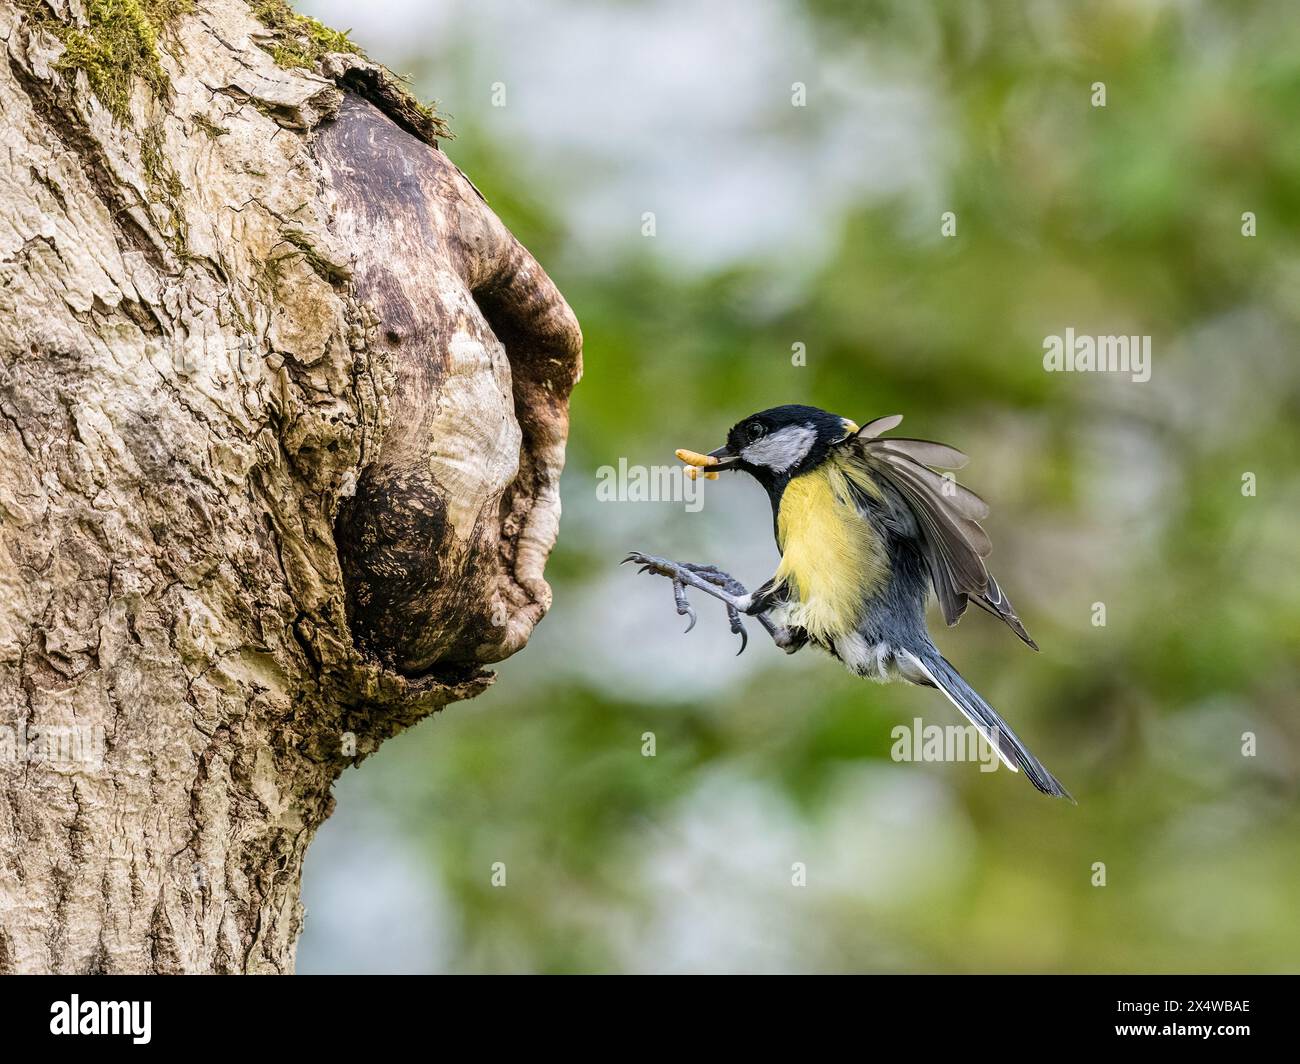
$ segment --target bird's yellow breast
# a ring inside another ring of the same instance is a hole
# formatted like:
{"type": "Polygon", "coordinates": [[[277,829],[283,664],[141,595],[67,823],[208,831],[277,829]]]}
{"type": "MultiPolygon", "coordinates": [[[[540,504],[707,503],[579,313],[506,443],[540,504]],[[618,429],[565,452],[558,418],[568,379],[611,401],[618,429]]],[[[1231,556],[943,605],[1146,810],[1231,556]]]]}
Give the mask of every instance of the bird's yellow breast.
{"type": "MultiPolygon", "coordinates": [[[[775,577],[791,591],[792,599],[785,623],[802,626],[816,639],[828,643],[856,628],[866,598],[881,586],[888,569],[883,543],[873,527],[859,514],[852,500],[848,477],[858,483],[860,479],[832,460],[792,480],[782,494],[777,519],[777,537],[783,555],[775,577]]],[[[871,492],[878,491],[872,483],[860,485],[871,492]]]]}

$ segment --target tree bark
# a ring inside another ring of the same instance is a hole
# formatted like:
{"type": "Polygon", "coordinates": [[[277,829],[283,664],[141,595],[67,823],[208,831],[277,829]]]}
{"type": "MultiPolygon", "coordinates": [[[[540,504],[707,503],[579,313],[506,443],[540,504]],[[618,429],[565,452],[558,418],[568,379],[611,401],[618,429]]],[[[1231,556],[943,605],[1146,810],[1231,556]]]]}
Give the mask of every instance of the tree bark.
{"type": "Polygon", "coordinates": [[[332,807],[331,782],[393,734],[491,682],[483,666],[519,650],[550,603],[542,568],[557,533],[568,394],[580,371],[581,333],[562,296],[435,143],[443,128],[388,73],[274,2],[143,0],[123,4],[148,24],[108,27],[77,0],[0,0],[0,98],[4,143],[0,159],[0,972],[290,972],[303,915],[298,893],[304,851],[332,807]],[[132,70],[110,46],[109,32],[125,31],[146,63],[132,70]]]}

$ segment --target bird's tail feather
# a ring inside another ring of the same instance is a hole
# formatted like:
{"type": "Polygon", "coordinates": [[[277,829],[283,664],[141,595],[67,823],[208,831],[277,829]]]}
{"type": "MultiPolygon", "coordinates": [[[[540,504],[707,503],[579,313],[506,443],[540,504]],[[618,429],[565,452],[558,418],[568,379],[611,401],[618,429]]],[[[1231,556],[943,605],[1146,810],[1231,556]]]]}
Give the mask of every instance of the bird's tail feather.
{"type": "Polygon", "coordinates": [[[1064,787],[1028,749],[1006,722],[964,679],[957,671],[932,645],[917,652],[906,652],[921,672],[942,692],[975,727],[1008,767],[1014,771],[1022,770],[1037,789],[1050,796],[1075,800],[1064,787]]]}

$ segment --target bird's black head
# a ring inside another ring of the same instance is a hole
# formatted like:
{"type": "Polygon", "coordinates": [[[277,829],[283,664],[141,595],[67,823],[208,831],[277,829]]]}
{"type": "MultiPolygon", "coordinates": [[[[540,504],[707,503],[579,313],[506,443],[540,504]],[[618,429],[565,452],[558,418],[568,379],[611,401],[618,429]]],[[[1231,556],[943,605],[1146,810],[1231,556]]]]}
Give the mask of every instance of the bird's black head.
{"type": "Polygon", "coordinates": [[[751,474],[771,492],[778,493],[790,479],[819,465],[827,456],[832,446],[858,430],[852,421],[815,407],[800,405],[785,405],[762,411],[740,421],[729,431],[726,445],[705,456],[695,456],[700,461],[692,461],[693,452],[679,452],[679,457],[712,473],[725,469],[742,470],[751,474]]]}

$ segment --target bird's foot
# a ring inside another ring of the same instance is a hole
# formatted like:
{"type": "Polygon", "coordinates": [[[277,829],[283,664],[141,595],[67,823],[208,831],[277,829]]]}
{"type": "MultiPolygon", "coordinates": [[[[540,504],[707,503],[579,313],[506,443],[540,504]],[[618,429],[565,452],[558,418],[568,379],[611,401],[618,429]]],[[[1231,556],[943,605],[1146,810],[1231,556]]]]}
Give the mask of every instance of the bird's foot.
{"type": "Polygon", "coordinates": [[[685,632],[692,631],[698,617],[686,597],[687,585],[702,590],[723,602],[727,615],[731,631],[741,637],[741,646],[737,653],[742,653],[747,645],[748,635],[741,618],[742,601],[749,594],[740,582],[715,566],[678,562],[633,551],[622,562],[634,562],[641,566],[639,572],[668,577],[672,582],[677,614],[689,618],[685,632]]]}

